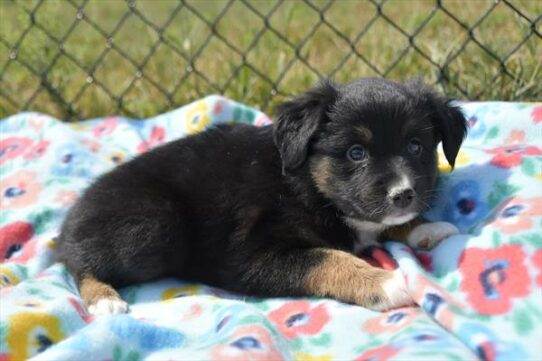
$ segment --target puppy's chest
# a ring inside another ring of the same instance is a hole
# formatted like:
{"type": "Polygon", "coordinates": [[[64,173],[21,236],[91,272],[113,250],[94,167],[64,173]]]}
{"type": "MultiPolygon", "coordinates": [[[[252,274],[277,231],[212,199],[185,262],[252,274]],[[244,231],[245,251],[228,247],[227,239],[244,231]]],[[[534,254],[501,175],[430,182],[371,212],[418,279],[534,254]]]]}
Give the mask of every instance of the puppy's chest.
{"type": "Polygon", "coordinates": [[[377,223],[365,221],[361,221],[350,218],[344,219],[348,225],[352,228],[356,235],[354,243],[353,248],[354,253],[359,253],[364,249],[371,246],[379,246],[379,238],[382,233],[387,229],[387,226],[377,223]]]}
{"type": "Polygon", "coordinates": [[[317,214],[305,214],[294,221],[295,217],[290,218],[284,222],[294,227],[287,227],[284,229],[289,235],[296,234],[302,239],[306,240],[314,246],[321,246],[341,249],[350,252],[356,239],[356,233],[339,218],[322,216],[317,214]]]}

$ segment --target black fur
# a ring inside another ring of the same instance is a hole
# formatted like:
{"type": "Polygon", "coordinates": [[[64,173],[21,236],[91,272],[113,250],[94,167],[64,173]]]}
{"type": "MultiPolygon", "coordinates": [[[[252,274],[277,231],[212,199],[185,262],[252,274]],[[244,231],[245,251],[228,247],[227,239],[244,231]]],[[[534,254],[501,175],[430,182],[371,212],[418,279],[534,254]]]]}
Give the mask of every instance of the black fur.
{"type": "Polygon", "coordinates": [[[168,276],[201,282],[244,293],[267,296],[285,296],[308,295],[303,283],[303,276],[320,262],[320,254],[308,252],[318,246],[351,251],[356,235],[346,224],[345,217],[377,222],[396,211],[387,201],[386,187],[399,171],[406,172],[416,180],[415,190],[419,197],[411,210],[421,212],[428,202],[436,177],[435,146],[442,139],[447,160],[453,164],[465,132],[465,120],[459,110],[421,84],[399,84],[379,79],[364,79],[342,86],[326,82],[309,92],[280,106],[275,127],[258,128],[240,124],[219,126],[197,135],[175,141],[152,150],[120,166],[99,178],[84,194],[69,212],[59,236],[59,258],[77,278],[89,275],[117,287],[168,276]],[[352,144],[363,144],[354,128],[362,124],[373,133],[373,141],[365,146],[371,156],[367,162],[355,164],[345,156],[352,144]],[[418,158],[404,151],[411,137],[417,137],[425,148],[418,158]],[[389,162],[392,157],[402,157],[397,169],[392,169],[389,162]],[[326,176],[317,173],[325,166],[323,159],[328,159],[326,176]]]}

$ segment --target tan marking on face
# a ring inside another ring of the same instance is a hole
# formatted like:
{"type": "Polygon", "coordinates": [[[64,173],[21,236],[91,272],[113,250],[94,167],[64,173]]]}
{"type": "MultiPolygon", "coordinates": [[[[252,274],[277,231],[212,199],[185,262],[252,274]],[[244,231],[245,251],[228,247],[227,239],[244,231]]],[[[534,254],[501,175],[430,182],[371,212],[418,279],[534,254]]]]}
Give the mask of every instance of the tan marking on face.
{"type": "Polygon", "coordinates": [[[121,300],[121,298],[117,291],[110,285],[100,281],[91,276],[84,276],[79,283],[79,289],[81,297],[87,306],[87,307],[96,304],[99,300],[104,299],[116,299],[121,300]]]}
{"type": "Polygon", "coordinates": [[[320,192],[330,198],[334,193],[331,184],[333,179],[332,166],[332,160],[328,157],[323,156],[310,160],[310,169],[311,175],[317,187],[320,192]]]}
{"type": "Polygon", "coordinates": [[[321,297],[331,297],[341,301],[360,305],[368,308],[377,309],[381,309],[381,306],[387,304],[389,300],[383,289],[383,284],[394,277],[391,271],[371,266],[370,264],[346,252],[328,249],[321,249],[324,255],[321,264],[311,270],[305,277],[305,286],[309,293],[321,297]]]}
{"type": "Polygon", "coordinates": [[[373,135],[370,129],[369,129],[364,126],[359,125],[354,128],[361,137],[363,141],[368,143],[372,141],[373,135]]]}

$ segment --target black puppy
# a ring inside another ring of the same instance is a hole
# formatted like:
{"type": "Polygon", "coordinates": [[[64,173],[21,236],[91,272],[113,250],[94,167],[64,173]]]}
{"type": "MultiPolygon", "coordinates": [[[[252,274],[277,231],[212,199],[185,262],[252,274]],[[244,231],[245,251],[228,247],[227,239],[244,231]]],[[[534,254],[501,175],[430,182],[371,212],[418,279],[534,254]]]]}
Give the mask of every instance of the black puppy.
{"type": "Polygon", "coordinates": [[[59,256],[76,278],[82,297],[93,314],[126,312],[127,305],[113,288],[169,276],[205,283],[245,294],[263,296],[316,296],[329,297],[379,311],[412,303],[400,273],[373,267],[352,254],[384,237],[406,240],[412,246],[431,246],[458,230],[448,223],[424,223],[416,217],[426,208],[432,195],[437,174],[436,147],[441,140],[446,158],[452,167],[466,131],[466,123],[461,111],[418,81],[400,84],[384,80],[364,79],[342,86],[326,82],[280,107],[274,127],[259,128],[245,125],[225,125],[161,146],[122,165],[98,179],[84,194],[69,212],[59,237],[59,256]]]}

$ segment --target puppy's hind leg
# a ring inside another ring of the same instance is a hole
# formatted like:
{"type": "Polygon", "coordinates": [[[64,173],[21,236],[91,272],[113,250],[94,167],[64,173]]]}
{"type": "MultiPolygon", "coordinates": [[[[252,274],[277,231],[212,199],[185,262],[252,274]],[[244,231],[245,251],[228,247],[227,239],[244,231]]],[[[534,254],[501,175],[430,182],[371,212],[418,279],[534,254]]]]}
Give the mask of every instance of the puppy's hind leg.
{"type": "Polygon", "coordinates": [[[109,284],[102,282],[91,276],[86,275],[81,277],[79,284],[80,295],[88,308],[89,313],[96,315],[119,314],[128,312],[128,304],[123,300],[115,289],[109,284]]]}

